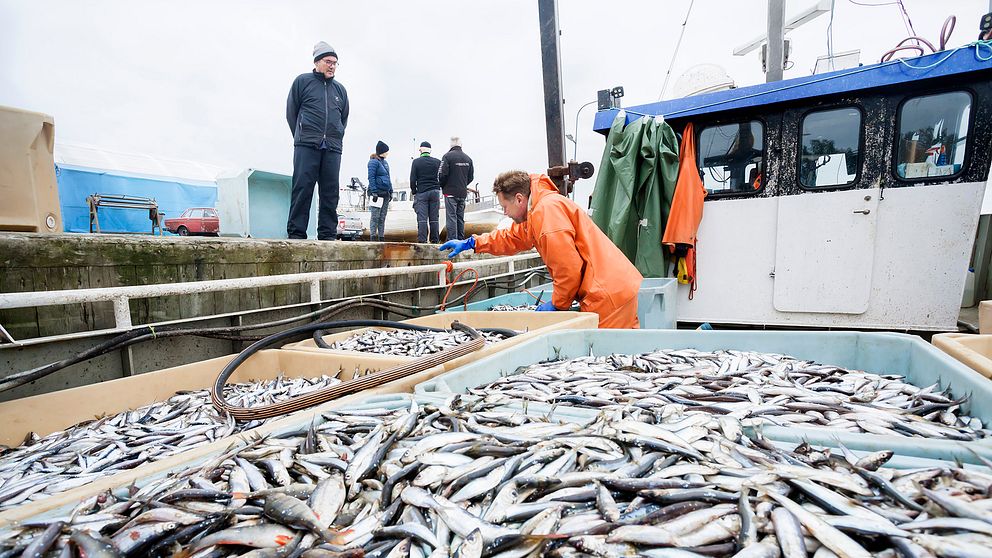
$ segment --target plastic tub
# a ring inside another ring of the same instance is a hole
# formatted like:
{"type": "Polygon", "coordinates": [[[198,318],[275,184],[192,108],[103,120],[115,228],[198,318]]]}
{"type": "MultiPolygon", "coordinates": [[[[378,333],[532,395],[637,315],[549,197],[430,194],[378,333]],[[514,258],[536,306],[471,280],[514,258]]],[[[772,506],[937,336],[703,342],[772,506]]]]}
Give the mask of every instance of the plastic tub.
{"type": "MultiPolygon", "coordinates": [[[[967,394],[971,397],[963,406],[964,412],[979,418],[986,426],[992,422],[992,383],[973,370],[915,336],[892,333],[840,332],[779,332],[657,330],[625,331],[588,330],[551,333],[518,346],[512,351],[496,357],[488,357],[436,377],[415,387],[417,393],[464,393],[467,388],[488,384],[502,376],[513,374],[520,367],[551,359],[614,353],[639,353],[668,348],[691,348],[706,351],[724,349],[781,353],[804,359],[877,373],[903,375],[908,382],[918,386],[925,386],[936,382],[956,396],[967,394]]],[[[910,456],[944,459],[971,456],[968,447],[991,448],[992,441],[966,442],[926,439],[924,444],[917,438],[863,434],[828,428],[763,426],[761,431],[771,440],[798,442],[807,438],[812,442],[834,446],[841,443],[850,448],[864,450],[893,449],[910,456]]]]}
{"type": "Polygon", "coordinates": [[[534,297],[541,297],[541,302],[546,302],[549,298],[549,291],[545,292],[542,297],[540,291],[536,291],[532,289],[528,289],[533,295],[523,292],[517,292],[501,295],[487,299],[454,306],[444,311],[446,313],[461,311],[491,311],[491,308],[498,305],[503,305],[520,306],[537,304],[537,299],[534,297]]]}
{"type": "MultiPolygon", "coordinates": [[[[638,317],[642,329],[675,329],[676,325],[677,293],[677,280],[673,278],[645,278],[642,283],[638,296],[638,317]]],[[[488,299],[467,304],[467,310],[487,311],[495,305],[505,304],[514,306],[534,304],[536,300],[534,296],[541,296],[542,302],[549,300],[553,285],[549,282],[527,290],[534,295],[525,292],[505,294],[488,299]]],[[[459,306],[455,309],[461,309],[465,306],[459,306]]]]}
{"type": "Polygon", "coordinates": [[[982,335],[955,333],[935,334],[932,339],[932,344],[947,354],[988,378],[992,379],[992,334],[982,335]]]}
{"type": "Polygon", "coordinates": [[[8,107],[0,106],[0,161],[0,196],[3,200],[0,210],[0,230],[48,233],[61,233],[63,228],[53,152],[55,139],[54,120],[50,115],[8,107]]]}
{"type": "Polygon", "coordinates": [[[376,408],[399,409],[410,407],[412,400],[429,402],[428,398],[422,398],[409,394],[381,394],[373,395],[357,394],[294,414],[252,430],[154,462],[111,476],[94,481],[87,485],[41,500],[21,505],[0,513],[0,529],[24,520],[65,515],[81,501],[98,493],[130,485],[140,488],[151,482],[179,472],[200,466],[219,455],[235,447],[243,447],[247,440],[266,435],[277,436],[303,432],[313,424],[324,423],[322,413],[339,409],[365,409],[376,408]]]}
{"type": "MultiPolygon", "coordinates": [[[[180,390],[198,390],[211,388],[216,377],[236,355],[229,355],[147,373],[9,401],[0,403],[0,444],[17,446],[30,431],[42,436],[100,416],[111,415],[167,399],[180,390]]],[[[270,380],[281,374],[288,378],[328,376],[337,376],[344,380],[352,379],[356,371],[379,371],[389,367],[358,355],[307,355],[285,350],[263,350],[255,354],[241,365],[229,379],[228,383],[270,380]]],[[[377,388],[376,394],[389,390],[395,392],[412,391],[413,384],[403,381],[377,388]]]]}
{"type": "MultiPolygon", "coordinates": [[[[592,313],[568,312],[499,312],[475,311],[473,312],[450,312],[431,315],[403,321],[407,323],[432,327],[449,328],[454,320],[476,328],[506,328],[525,332],[513,337],[484,347],[476,352],[453,360],[442,365],[445,370],[451,370],[489,355],[501,352],[543,333],[557,330],[597,328],[599,316],[592,313]]],[[[285,345],[283,349],[296,351],[347,356],[378,364],[383,367],[397,366],[413,361],[415,357],[389,355],[334,349],[324,349],[316,346],[312,338],[301,342],[285,345]]],[[[372,328],[364,328],[324,336],[324,341],[329,344],[347,339],[354,335],[372,328]]]]}

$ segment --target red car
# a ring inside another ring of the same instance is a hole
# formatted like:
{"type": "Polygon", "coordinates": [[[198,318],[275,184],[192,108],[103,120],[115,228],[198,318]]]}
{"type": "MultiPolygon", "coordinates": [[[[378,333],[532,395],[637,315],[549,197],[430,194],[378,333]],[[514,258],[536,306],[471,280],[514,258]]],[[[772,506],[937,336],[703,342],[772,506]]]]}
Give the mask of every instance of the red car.
{"type": "Polygon", "coordinates": [[[164,228],[168,231],[183,236],[196,235],[219,236],[219,217],[215,208],[208,208],[198,207],[196,208],[187,208],[178,218],[166,219],[164,222],[164,228]]]}

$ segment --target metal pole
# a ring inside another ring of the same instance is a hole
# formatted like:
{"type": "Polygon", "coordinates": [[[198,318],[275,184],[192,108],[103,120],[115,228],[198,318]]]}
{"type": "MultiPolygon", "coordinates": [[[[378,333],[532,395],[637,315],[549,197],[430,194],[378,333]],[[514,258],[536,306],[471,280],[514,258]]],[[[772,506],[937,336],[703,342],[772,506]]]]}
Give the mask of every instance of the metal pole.
{"type": "Polygon", "coordinates": [[[592,104],[596,104],[598,101],[594,100],[582,105],[578,110],[576,114],[575,122],[574,135],[574,141],[573,160],[577,160],[577,143],[579,135],[578,128],[579,116],[584,108],[592,104]]]}
{"type": "MultiPolygon", "coordinates": [[[[557,21],[557,0],[538,0],[539,14],[543,80],[545,104],[547,144],[548,149],[549,167],[564,166],[566,154],[563,118],[563,107],[559,39],[560,34],[557,21]]],[[[566,194],[564,180],[560,178],[553,179],[562,194],[566,194]]]]}
{"type": "Polygon", "coordinates": [[[784,0],[768,0],[767,33],[766,82],[779,81],[783,79],[784,53],[784,0]]]}

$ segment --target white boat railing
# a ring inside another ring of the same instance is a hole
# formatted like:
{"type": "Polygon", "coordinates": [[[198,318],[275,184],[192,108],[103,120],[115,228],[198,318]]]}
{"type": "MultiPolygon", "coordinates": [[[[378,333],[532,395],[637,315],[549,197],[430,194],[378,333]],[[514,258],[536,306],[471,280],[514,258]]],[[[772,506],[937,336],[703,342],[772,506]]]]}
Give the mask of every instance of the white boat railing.
{"type": "Polygon", "coordinates": [[[486,196],[477,201],[466,201],[465,212],[478,211],[489,209],[495,209],[497,205],[495,196],[486,196]]]}
{"type": "MultiPolygon", "coordinates": [[[[420,273],[437,273],[439,286],[446,285],[448,264],[431,264],[427,265],[301,273],[254,277],[160,284],[0,294],[0,309],[28,308],[82,303],[113,302],[116,329],[128,329],[132,327],[130,301],[135,299],[194,294],[232,290],[300,284],[310,284],[310,302],[321,302],[321,282],[325,281],[415,274],[420,273]]],[[[510,273],[517,272],[517,262],[537,259],[538,265],[526,265],[521,270],[543,267],[539,254],[533,253],[506,257],[463,261],[451,264],[454,270],[469,268],[478,269],[507,264],[510,273]]]]}

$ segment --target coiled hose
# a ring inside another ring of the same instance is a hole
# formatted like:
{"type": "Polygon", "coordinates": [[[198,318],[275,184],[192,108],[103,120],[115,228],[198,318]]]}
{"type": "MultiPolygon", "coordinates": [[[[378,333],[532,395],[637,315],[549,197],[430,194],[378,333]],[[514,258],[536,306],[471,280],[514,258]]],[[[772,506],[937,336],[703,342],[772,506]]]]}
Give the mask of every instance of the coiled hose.
{"type": "MultiPolygon", "coordinates": [[[[446,329],[401,322],[396,322],[381,320],[362,320],[366,327],[370,326],[419,331],[427,331],[440,333],[450,331],[446,329]]],[[[320,348],[327,349],[335,349],[323,339],[328,333],[329,328],[325,327],[314,331],[313,336],[314,343],[320,348]]],[[[520,334],[517,331],[503,328],[477,328],[474,330],[483,333],[492,333],[500,335],[506,338],[512,337],[520,334]]]]}
{"type": "Polygon", "coordinates": [[[344,327],[363,327],[385,323],[395,327],[395,323],[372,320],[351,320],[347,321],[316,323],[302,326],[274,334],[256,342],[237,355],[218,375],[211,391],[211,401],[218,410],[229,414],[237,420],[243,421],[265,419],[287,414],[368,389],[420,372],[481,349],[485,344],[485,340],[477,330],[455,321],[451,328],[466,332],[472,340],[390,369],[370,374],[283,401],[253,408],[234,406],[227,402],[223,393],[224,387],[231,375],[251,356],[258,351],[312,331],[344,327]]]}

